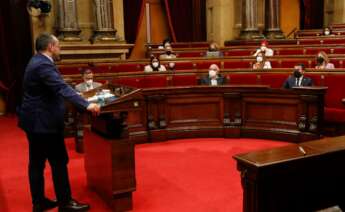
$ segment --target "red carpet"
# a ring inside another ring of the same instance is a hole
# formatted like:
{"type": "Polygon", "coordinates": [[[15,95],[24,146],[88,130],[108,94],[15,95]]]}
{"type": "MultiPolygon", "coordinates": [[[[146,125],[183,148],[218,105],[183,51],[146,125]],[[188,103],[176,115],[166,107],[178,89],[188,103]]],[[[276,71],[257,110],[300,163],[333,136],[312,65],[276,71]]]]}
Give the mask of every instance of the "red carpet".
{"type": "MultiPolygon", "coordinates": [[[[209,212],[228,211],[233,212],[242,211],[242,189],[240,183],[239,173],[236,169],[236,163],[231,157],[235,154],[256,150],[286,145],[288,143],[273,141],[250,139],[215,139],[189,139],[151,144],[137,145],[136,150],[136,162],[137,190],[134,194],[134,211],[165,212],[188,211],[209,212]]],[[[24,133],[16,127],[16,120],[12,117],[0,117],[0,211],[26,212],[31,210],[31,206],[27,174],[27,145],[24,133]]],[[[70,159],[69,167],[73,196],[78,200],[90,203],[93,211],[106,212],[111,210],[96,194],[88,189],[86,181],[82,155],[75,153],[73,149],[73,139],[67,139],[70,159]]],[[[54,194],[49,169],[47,169],[46,188],[48,197],[54,198],[54,194]]]]}

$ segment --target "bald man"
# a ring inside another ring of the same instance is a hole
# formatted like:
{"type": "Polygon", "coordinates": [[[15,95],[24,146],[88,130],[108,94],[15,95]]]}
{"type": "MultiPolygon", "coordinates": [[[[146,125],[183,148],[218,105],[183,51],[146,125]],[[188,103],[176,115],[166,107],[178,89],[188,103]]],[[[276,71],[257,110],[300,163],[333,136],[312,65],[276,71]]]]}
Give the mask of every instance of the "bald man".
{"type": "Polygon", "coordinates": [[[215,86],[224,85],[226,84],[226,80],[219,72],[220,70],[218,66],[219,65],[213,64],[211,66],[210,64],[208,75],[202,78],[201,77],[200,84],[203,85],[208,85],[215,86]]]}

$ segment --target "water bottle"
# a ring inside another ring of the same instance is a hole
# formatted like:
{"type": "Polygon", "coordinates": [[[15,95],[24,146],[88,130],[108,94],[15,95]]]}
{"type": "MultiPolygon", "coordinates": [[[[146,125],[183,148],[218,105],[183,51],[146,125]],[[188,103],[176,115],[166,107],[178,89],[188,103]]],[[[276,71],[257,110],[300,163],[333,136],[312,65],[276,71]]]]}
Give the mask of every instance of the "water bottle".
{"type": "Polygon", "coordinates": [[[98,103],[100,106],[104,106],[105,104],[105,100],[103,92],[100,92],[96,95],[98,95],[97,101],[98,99],[98,103]]]}

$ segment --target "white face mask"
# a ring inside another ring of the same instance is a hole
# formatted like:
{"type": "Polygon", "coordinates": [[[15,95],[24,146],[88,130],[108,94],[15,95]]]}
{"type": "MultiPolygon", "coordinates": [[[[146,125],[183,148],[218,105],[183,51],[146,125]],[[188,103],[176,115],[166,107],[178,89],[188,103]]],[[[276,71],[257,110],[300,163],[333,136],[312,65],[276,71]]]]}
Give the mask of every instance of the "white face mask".
{"type": "Polygon", "coordinates": [[[329,35],[330,33],[330,31],[325,31],[325,35],[329,35]]]}
{"type": "Polygon", "coordinates": [[[159,67],[159,63],[158,62],[154,62],[153,61],[152,66],[155,68],[159,67]]]}
{"type": "Polygon", "coordinates": [[[263,61],[263,57],[258,57],[256,58],[257,62],[262,62],[263,61]]]}
{"type": "Polygon", "coordinates": [[[211,78],[215,78],[217,74],[218,73],[214,70],[209,70],[209,77],[211,78]]]}
{"type": "Polygon", "coordinates": [[[86,84],[90,86],[91,84],[92,86],[93,80],[91,79],[87,80],[86,79],[86,84]]]}

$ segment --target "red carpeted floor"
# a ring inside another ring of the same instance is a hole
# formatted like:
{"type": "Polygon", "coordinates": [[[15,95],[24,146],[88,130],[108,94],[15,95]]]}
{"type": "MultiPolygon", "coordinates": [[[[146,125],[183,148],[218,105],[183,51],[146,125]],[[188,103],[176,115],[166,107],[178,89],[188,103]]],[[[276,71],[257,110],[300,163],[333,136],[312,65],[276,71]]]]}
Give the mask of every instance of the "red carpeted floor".
{"type": "MultiPolygon", "coordinates": [[[[233,212],[242,211],[242,191],[239,173],[236,169],[236,162],[231,158],[234,154],[287,145],[287,143],[274,141],[251,139],[217,139],[188,139],[151,144],[136,145],[136,162],[137,190],[134,194],[134,211],[151,212],[180,212],[187,211],[210,212],[226,211],[233,212]]],[[[23,212],[31,210],[30,198],[27,173],[28,151],[26,140],[24,133],[16,127],[16,119],[12,117],[0,117],[0,211],[23,212]]],[[[88,189],[84,171],[83,156],[74,152],[72,139],[66,139],[70,158],[69,169],[73,195],[77,200],[90,203],[93,211],[106,212],[112,210],[93,192],[88,189]]],[[[48,197],[54,198],[49,165],[46,172],[46,189],[48,197]]]]}

